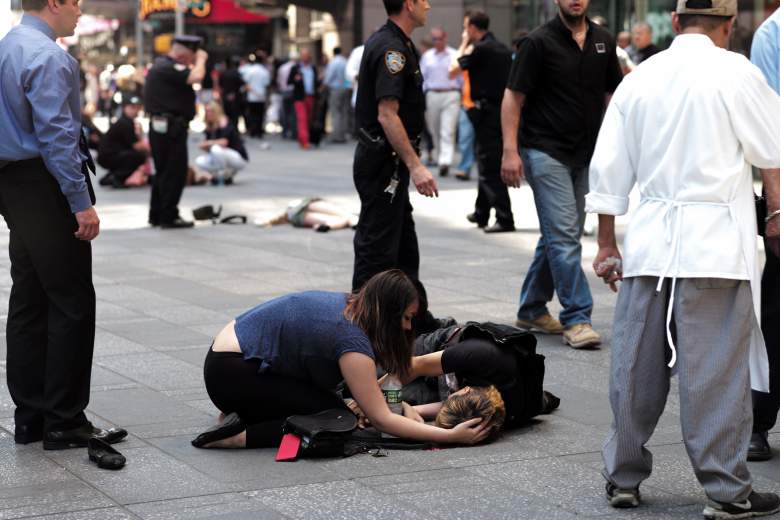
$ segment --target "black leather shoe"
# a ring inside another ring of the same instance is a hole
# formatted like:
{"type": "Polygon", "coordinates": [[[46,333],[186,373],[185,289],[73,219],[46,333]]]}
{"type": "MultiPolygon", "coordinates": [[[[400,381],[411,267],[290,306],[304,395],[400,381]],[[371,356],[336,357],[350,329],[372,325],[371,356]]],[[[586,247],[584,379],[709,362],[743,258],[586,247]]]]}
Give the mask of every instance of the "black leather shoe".
{"type": "Polygon", "coordinates": [[[50,431],[45,433],[43,441],[43,446],[44,450],[59,450],[82,447],[86,447],[91,438],[97,438],[110,444],[118,442],[124,439],[127,435],[127,431],[120,428],[114,428],[107,430],[96,428],[90,422],[83,426],[75,429],[60,431],[50,431]]]}
{"type": "Polygon", "coordinates": [[[462,181],[468,181],[471,179],[471,175],[469,173],[461,171],[459,171],[454,174],[455,178],[462,181]]]}
{"type": "Polygon", "coordinates": [[[513,232],[516,230],[514,225],[509,225],[509,226],[496,223],[492,225],[484,228],[484,233],[492,233],[513,232]]]}
{"type": "Polygon", "coordinates": [[[472,223],[476,224],[478,228],[484,228],[488,224],[486,223],[488,222],[479,220],[476,214],[477,213],[471,213],[466,216],[467,220],[472,223]]]}
{"type": "Polygon", "coordinates": [[[98,438],[93,437],[88,440],[88,453],[89,459],[97,464],[99,468],[103,469],[116,470],[121,469],[126,464],[126,458],[119,452],[113,448],[106,442],[98,438]]]}
{"type": "Polygon", "coordinates": [[[161,223],[160,226],[163,229],[179,229],[192,228],[195,224],[191,221],[187,221],[181,218],[178,218],[172,222],[165,223],[161,223]]]}
{"type": "Polygon", "coordinates": [[[15,430],[14,439],[16,444],[27,444],[40,441],[43,439],[43,429],[42,424],[21,424],[15,426],[15,430]]]}
{"type": "Polygon", "coordinates": [[[768,442],[768,432],[756,432],[751,435],[747,458],[748,461],[766,461],[772,459],[773,455],[771,448],[768,442]]]}
{"type": "Polygon", "coordinates": [[[234,412],[227,415],[221,424],[213,427],[197,436],[191,443],[195,448],[206,448],[208,444],[232,437],[246,430],[246,426],[237,413],[234,412]]]}
{"type": "Polygon", "coordinates": [[[448,176],[449,172],[449,167],[447,166],[440,166],[439,169],[439,175],[440,177],[444,177],[448,176]]]}

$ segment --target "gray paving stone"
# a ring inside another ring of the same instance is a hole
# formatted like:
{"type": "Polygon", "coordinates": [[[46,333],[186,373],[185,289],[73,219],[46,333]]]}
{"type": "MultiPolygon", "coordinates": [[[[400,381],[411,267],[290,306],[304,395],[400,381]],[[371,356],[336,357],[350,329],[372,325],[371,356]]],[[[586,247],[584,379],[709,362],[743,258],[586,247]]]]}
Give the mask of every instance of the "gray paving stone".
{"type": "Polygon", "coordinates": [[[190,443],[193,436],[180,436],[160,439],[151,439],[149,442],[169,455],[220,482],[233,484],[238,488],[246,490],[256,490],[322,482],[339,479],[339,475],[316,461],[304,460],[287,463],[276,462],[274,458],[276,449],[236,450],[206,450],[194,448],[190,443]]]}
{"type": "Polygon", "coordinates": [[[60,515],[69,511],[112,507],[118,505],[97,490],[71,475],[67,479],[47,480],[31,485],[0,488],[0,518],[6,519],[27,517],[43,515],[60,515]]]}
{"type": "Polygon", "coordinates": [[[186,421],[209,421],[208,417],[203,414],[183,405],[175,400],[160,393],[146,388],[133,388],[131,389],[114,390],[96,393],[92,396],[89,409],[102,417],[124,427],[133,427],[134,430],[138,430],[137,426],[160,424],[167,423],[172,426],[177,422],[186,421]]]}
{"type": "Polygon", "coordinates": [[[145,320],[113,322],[109,323],[103,322],[101,327],[115,334],[135,342],[141,343],[152,348],[159,346],[189,346],[194,344],[203,343],[211,339],[206,336],[195,332],[185,327],[172,324],[162,320],[149,318],[145,320]]]}
{"type": "Polygon", "coordinates": [[[124,376],[130,380],[135,381],[155,390],[167,390],[196,387],[202,385],[203,375],[202,370],[190,364],[163,353],[152,353],[130,354],[123,356],[114,356],[103,358],[97,361],[98,365],[124,376]]]}
{"type": "Polygon", "coordinates": [[[140,344],[117,335],[102,329],[100,321],[97,323],[94,354],[95,357],[115,355],[124,355],[150,351],[150,349],[140,344]]]}
{"type": "Polygon", "coordinates": [[[120,471],[108,471],[99,469],[95,464],[88,464],[81,460],[68,459],[63,461],[64,466],[79,478],[100,490],[118,503],[124,505],[135,503],[189,497],[204,494],[224,493],[233,490],[231,486],[219,482],[211,478],[153,447],[121,450],[127,459],[127,465],[120,471]]]}
{"type": "Polygon", "coordinates": [[[414,507],[389,498],[382,494],[353,482],[342,481],[248,492],[247,495],[291,518],[300,519],[317,519],[330,520],[363,518],[368,519],[393,519],[397,518],[420,519],[429,518],[426,513],[414,507]]]}
{"type": "Polygon", "coordinates": [[[208,345],[179,350],[174,350],[166,351],[167,355],[190,364],[202,369],[209,347],[208,345]]]}
{"type": "Polygon", "coordinates": [[[103,509],[97,509],[76,511],[67,513],[59,513],[50,515],[31,517],[37,520],[138,520],[136,517],[124,509],[120,508],[107,508],[103,509]]]}
{"type": "Polygon", "coordinates": [[[220,494],[139,504],[127,506],[130,511],[144,520],[256,520],[280,520],[286,517],[243,494],[235,493],[220,494]]]}
{"type": "MultiPolygon", "coordinates": [[[[615,510],[608,505],[604,497],[604,482],[598,471],[589,465],[553,458],[530,460],[464,469],[480,477],[497,482],[505,486],[523,493],[534,495],[561,509],[577,514],[589,516],[616,514],[615,510]]],[[[643,501],[647,506],[667,508],[688,505],[695,502],[694,498],[672,494],[659,489],[653,489],[648,485],[643,487],[643,501]]]]}

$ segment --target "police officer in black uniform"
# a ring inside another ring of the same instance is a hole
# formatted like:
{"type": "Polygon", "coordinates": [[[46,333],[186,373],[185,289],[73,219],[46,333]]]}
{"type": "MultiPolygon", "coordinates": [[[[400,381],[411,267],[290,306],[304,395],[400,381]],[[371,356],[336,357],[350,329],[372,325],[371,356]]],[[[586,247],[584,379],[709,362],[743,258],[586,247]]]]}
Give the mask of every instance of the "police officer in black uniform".
{"type": "Polygon", "coordinates": [[[156,173],[153,179],[149,218],[149,224],[166,228],[183,228],[192,227],[194,223],[182,219],[178,212],[178,206],[186,181],[188,162],[187,135],[189,123],[195,115],[195,94],[191,85],[204,80],[208,54],[200,48],[201,39],[194,36],[179,36],[174,38],[172,48],[168,55],[157,58],[149,71],[145,86],[145,110],[150,118],[149,136],[156,173]]]}
{"type": "Polygon", "coordinates": [[[476,144],[475,148],[479,172],[478,191],[474,213],[469,214],[466,218],[488,233],[515,231],[508,188],[501,179],[502,142],[501,105],[512,62],[512,51],[496,39],[489,29],[490,18],[482,11],[472,11],[464,18],[464,38],[459,53],[458,63],[450,70],[453,74],[461,70],[469,70],[470,92],[475,106],[469,109],[467,113],[475,129],[476,144]],[[496,223],[487,227],[491,209],[495,209],[496,223]]]}
{"type": "Polygon", "coordinates": [[[430,171],[421,163],[417,149],[424,124],[424,107],[423,80],[419,67],[419,54],[410,37],[415,28],[424,26],[430,6],[427,0],[383,0],[390,20],[366,42],[358,80],[359,86],[356,107],[358,138],[353,170],[354,182],[361,200],[361,213],[354,240],[355,260],[352,287],[355,292],[372,276],[387,269],[398,268],[414,279],[418,279],[419,251],[408,191],[410,178],[422,196],[438,196],[437,185],[430,171]]]}

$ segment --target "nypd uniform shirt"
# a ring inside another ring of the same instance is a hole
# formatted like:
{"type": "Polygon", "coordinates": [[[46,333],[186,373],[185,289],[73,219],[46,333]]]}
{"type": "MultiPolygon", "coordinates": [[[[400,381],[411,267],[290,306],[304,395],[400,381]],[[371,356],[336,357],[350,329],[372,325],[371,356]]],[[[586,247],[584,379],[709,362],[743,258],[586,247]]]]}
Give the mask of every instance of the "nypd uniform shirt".
{"type": "Polygon", "coordinates": [[[521,118],[520,143],[521,147],[538,149],[571,168],[586,167],[592,155],[605,107],[605,95],[614,92],[622,78],[622,72],[618,62],[614,37],[606,30],[588,20],[588,29],[583,50],[578,46],[570,30],[557,15],[551,21],[534,31],[521,41],[510,74],[508,89],[527,95],[521,118]]]}
{"type": "Polygon", "coordinates": [[[410,139],[415,140],[424,129],[424,107],[423,79],[419,66],[419,54],[413,43],[394,22],[390,21],[370,37],[366,44],[358,78],[358,90],[356,106],[356,116],[358,127],[364,129],[374,136],[384,135],[378,120],[378,104],[382,99],[393,98],[399,101],[399,116],[410,139]]]}
{"type": "Polygon", "coordinates": [[[187,83],[191,70],[186,66],[177,62],[168,56],[163,56],[156,59],[147,76],[144,92],[145,96],[145,109],[148,114],[170,114],[181,117],[189,121],[195,117],[195,94],[192,86],[187,83]]]}

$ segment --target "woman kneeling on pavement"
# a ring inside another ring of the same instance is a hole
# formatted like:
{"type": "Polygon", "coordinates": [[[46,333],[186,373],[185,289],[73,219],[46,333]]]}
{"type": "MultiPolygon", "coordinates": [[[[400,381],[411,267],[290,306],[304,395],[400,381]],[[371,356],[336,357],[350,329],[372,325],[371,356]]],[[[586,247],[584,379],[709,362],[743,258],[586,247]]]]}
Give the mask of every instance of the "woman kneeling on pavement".
{"type": "Polygon", "coordinates": [[[413,346],[412,320],[418,309],[418,296],[413,282],[398,269],[377,274],[369,280],[357,294],[312,291],[287,295],[262,304],[239,316],[218,334],[206,358],[204,372],[207,392],[224,419],[219,425],[200,435],[192,442],[194,446],[205,448],[253,448],[278,446],[282,436],[282,426],[286,418],[292,415],[316,413],[331,408],[347,408],[335,390],[343,380],[360,408],[378,430],[403,438],[440,443],[475,444],[485,439],[491,431],[480,419],[468,420],[449,429],[428,425],[390,412],[376,378],[377,364],[406,380],[411,370],[413,346]]]}

